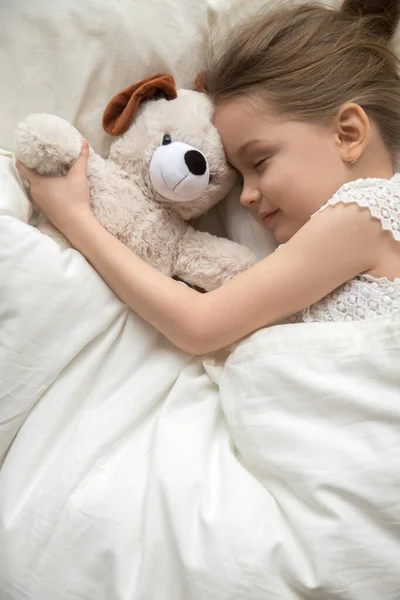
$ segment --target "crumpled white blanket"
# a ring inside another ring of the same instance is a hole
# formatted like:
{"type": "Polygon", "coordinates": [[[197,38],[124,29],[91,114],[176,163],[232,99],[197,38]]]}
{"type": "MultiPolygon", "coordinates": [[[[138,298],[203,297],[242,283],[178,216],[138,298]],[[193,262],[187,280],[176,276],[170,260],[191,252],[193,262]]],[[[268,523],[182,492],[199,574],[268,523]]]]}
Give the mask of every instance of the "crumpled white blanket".
{"type": "Polygon", "coordinates": [[[5,600],[363,600],[397,600],[400,596],[400,317],[361,323],[284,325],[263,330],[243,341],[228,355],[194,358],[175,349],[119,301],[78,252],[63,250],[26,223],[28,206],[22,190],[11,182],[15,175],[8,157],[0,157],[3,214],[0,218],[0,448],[4,463],[0,473],[0,599],[5,600]]]}

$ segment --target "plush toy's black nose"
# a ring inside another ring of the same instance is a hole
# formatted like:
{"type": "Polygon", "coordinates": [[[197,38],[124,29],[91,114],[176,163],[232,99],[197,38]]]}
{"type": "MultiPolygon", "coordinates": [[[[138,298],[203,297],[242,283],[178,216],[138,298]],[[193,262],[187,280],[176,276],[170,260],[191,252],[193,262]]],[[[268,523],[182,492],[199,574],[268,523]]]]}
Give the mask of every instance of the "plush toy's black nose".
{"type": "Polygon", "coordinates": [[[184,158],[186,164],[188,168],[191,173],[198,176],[203,175],[206,171],[207,167],[207,163],[202,153],[196,150],[190,150],[185,153],[184,158]]]}

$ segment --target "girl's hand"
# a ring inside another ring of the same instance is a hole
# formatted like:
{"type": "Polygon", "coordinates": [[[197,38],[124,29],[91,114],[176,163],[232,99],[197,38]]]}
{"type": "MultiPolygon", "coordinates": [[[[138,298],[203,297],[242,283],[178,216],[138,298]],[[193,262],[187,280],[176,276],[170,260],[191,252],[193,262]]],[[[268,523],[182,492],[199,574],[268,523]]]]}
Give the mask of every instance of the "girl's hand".
{"type": "Polygon", "coordinates": [[[30,181],[30,192],[33,200],[37,206],[53,224],[57,228],[68,237],[68,229],[76,223],[89,215],[92,215],[89,202],[90,198],[87,174],[87,166],[89,151],[88,143],[83,140],[81,154],[66,175],[54,177],[40,175],[35,171],[27,167],[17,160],[16,165],[21,175],[30,181]]]}

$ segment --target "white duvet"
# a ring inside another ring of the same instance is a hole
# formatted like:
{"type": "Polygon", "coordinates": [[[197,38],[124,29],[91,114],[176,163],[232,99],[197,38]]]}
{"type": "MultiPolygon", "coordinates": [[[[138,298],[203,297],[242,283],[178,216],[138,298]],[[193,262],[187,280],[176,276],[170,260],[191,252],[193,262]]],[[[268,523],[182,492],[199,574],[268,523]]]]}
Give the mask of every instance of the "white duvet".
{"type": "Polygon", "coordinates": [[[280,326],[261,331],[239,344],[229,357],[192,358],[174,348],[120,303],[80,254],[73,250],[61,251],[54,242],[23,222],[28,207],[9,158],[1,157],[4,214],[0,219],[0,382],[0,449],[5,460],[0,473],[0,600],[292,600],[296,599],[397,600],[400,596],[400,318],[359,323],[280,326]]]}

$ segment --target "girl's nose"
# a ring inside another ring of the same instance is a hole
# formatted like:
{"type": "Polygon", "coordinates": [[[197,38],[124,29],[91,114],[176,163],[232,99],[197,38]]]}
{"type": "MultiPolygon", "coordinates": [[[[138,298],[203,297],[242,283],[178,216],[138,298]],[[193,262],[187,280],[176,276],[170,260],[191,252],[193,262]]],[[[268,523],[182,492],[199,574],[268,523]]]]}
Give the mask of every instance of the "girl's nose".
{"type": "Polygon", "coordinates": [[[255,187],[251,186],[247,184],[243,184],[243,188],[240,197],[240,202],[243,206],[248,207],[255,202],[261,201],[261,192],[255,187]]]}

